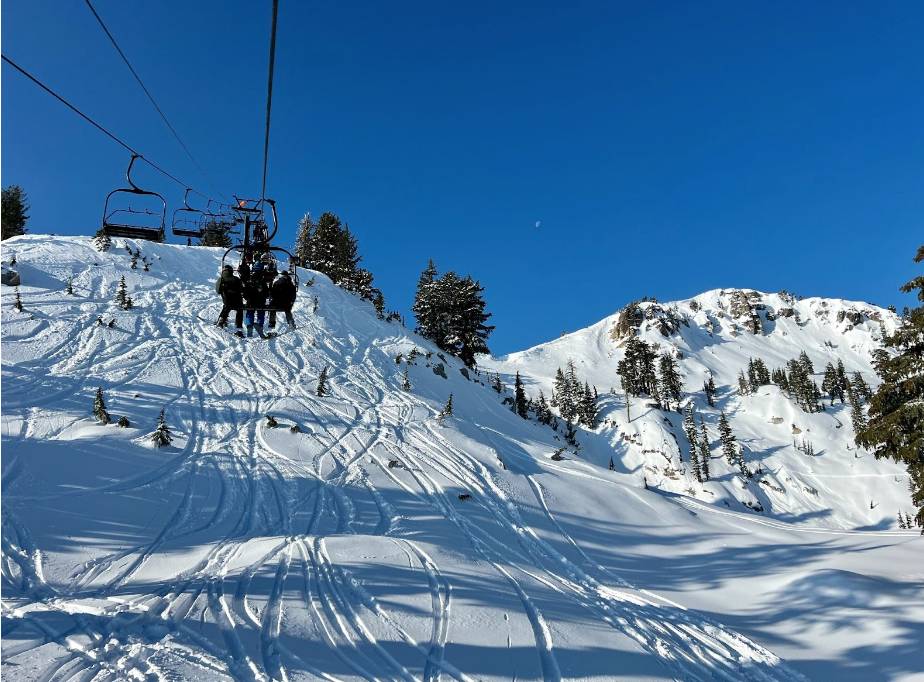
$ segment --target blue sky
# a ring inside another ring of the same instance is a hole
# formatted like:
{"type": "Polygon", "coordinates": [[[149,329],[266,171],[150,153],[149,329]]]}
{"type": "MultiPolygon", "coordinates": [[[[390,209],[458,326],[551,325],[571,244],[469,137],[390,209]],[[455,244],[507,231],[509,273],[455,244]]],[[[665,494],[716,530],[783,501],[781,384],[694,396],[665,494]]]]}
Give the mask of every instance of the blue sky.
{"type": "MultiPolygon", "coordinates": [[[[860,299],[884,305],[914,303],[896,287],[916,273],[911,259],[924,234],[924,4],[909,2],[830,2],[366,3],[281,1],[268,194],[279,201],[284,243],[291,243],[299,216],[333,210],[348,222],[390,306],[408,312],[417,276],[428,260],[481,279],[497,329],[489,345],[497,354],[517,350],[590,324],[637,297],[682,298],[716,287],[744,287],[860,299]]],[[[163,125],[81,1],[3,0],[2,51],[188,183],[228,194],[259,194],[269,1],[137,2],[95,1],[97,9],[210,177],[203,180],[163,125]]],[[[96,231],[105,193],[120,183],[128,157],[122,150],[4,65],[2,75],[2,182],[22,184],[32,200],[31,231],[85,235],[96,231]]],[[[175,208],[183,189],[147,170],[136,178],[166,194],[175,208]]]]}

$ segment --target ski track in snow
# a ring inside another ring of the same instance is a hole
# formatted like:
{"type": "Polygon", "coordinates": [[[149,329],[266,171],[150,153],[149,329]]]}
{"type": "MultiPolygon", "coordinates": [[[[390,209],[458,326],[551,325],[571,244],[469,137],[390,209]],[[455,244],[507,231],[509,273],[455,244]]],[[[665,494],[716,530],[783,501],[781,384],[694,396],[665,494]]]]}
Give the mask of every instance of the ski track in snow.
{"type": "MultiPolygon", "coordinates": [[[[24,432],[4,434],[3,485],[17,505],[3,507],[4,624],[39,629],[41,641],[59,646],[36,680],[171,679],[165,669],[178,666],[199,676],[242,680],[343,679],[440,681],[474,679],[453,643],[456,574],[418,535],[409,512],[389,501],[394,490],[420,513],[430,515],[508,589],[532,633],[537,675],[548,682],[566,678],[556,654],[556,619],[543,612],[550,593],[663,664],[665,677],[683,680],[797,680],[803,678],[760,645],[706,617],[632,584],[594,560],[558,520],[536,475],[521,473],[544,520],[540,529],[527,521],[521,505],[491,469],[448,438],[431,404],[399,389],[392,358],[376,344],[367,344],[344,311],[322,309],[320,318],[299,310],[299,330],[273,341],[243,341],[194,320],[197,311],[216,310],[209,282],[188,288],[169,282],[156,291],[134,290],[138,310],[118,314],[118,331],[95,326],[96,314],[112,315],[107,297],[82,302],[81,310],[45,320],[29,334],[4,336],[4,348],[24,344],[45,349],[30,360],[4,366],[4,413],[23,413],[24,432]],[[33,411],[48,408],[67,415],[44,436],[57,439],[88,420],[80,411],[100,376],[118,375],[104,384],[107,394],[148,390],[146,376],[172,374],[157,405],[164,405],[181,445],[165,451],[159,465],[92,488],[64,490],[65,498],[162,493],[170,507],[153,512],[145,541],[99,552],[64,583],[45,580],[42,556],[22,515],[23,505],[48,499],[51,494],[15,492],[21,469],[17,453],[39,425],[33,411]],[[391,547],[404,556],[429,604],[422,616],[430,626],[414,629],[359,581],[336,548],[338,538],[363,535],[375,547],[391,547]],[[331,396],[315,396],[316,375],[323,365],[330,368],[331,396]],[[202,549],[191,559],[170,563],[168,554],[190,543],[202,549]],[[57,391],[29,380],[38,375],[64,382],[57,391]],[[277,414],[281,428],[267,429],[264,415],[277,414]],[[283,433],[292,420],[304,429],[300,436],[283,433]],[[154,300],[165,302],[160,315],[147,314],[154,300]],[[460,489],[473,495],[464,505],[455,498],[460,489]]],[[[105,278],[90,268],[78,279],[82,287],[99,292],[105,278]]],[[[591,477],[593,472],[542,463],[549,470],[591,477]]],[[[684,498],[677,502],[696,511],[727,513],[684,498]]],[[[749,516],[745,521],[779,528],[787,525],[749,516]]]]}

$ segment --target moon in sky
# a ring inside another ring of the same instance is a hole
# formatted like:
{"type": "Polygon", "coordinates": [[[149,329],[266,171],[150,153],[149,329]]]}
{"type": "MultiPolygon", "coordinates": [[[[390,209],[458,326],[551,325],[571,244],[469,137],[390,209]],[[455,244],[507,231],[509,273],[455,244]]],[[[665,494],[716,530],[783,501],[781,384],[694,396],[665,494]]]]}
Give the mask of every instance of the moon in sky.
{"type": "Polygon", "coordinates": [[[542,224],[542,222],[541,220],[537,220],[535,223],[535,228],[540,228],[542,224]]]}

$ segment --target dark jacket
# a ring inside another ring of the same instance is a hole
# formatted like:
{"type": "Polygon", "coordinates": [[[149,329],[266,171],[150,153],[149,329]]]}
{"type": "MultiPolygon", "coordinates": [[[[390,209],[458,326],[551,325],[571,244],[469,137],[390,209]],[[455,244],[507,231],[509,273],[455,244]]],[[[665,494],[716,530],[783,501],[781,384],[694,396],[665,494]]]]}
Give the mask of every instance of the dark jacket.
{"type": "Polygon", "coordinates": [[[223,302],[231,307],[240,307],[242,303],[242,285],[241,280],[232,273],[225,271],[216,282],[215,288],[217,293],[222,297],[223,302]]]}
{"type": "Polygon", "coordinates": [[[287,310],[291,309],[296,297],[297,291],[294,283],[290,278],[284,277],[280,277],[272,284],[271,291],[271,305],[276,308],[287,310]]]}
{"type": "Polygon", "coordinates": [[[262,308],[266,306],[269,291],[267,286],[263,277],[256,274],[250,277],[247,284],[244,288],[243,294],[248,308],[262,308]]]}

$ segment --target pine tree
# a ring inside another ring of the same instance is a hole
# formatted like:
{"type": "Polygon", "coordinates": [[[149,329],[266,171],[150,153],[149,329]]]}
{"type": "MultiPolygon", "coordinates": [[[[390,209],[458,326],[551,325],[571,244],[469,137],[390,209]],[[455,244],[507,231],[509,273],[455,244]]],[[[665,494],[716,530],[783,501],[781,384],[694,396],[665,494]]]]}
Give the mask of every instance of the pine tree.
{"type": "Polygon", "coordinates": [[[503,393],[504,387],[499,374],[495,373],[492,382],[492,388],[498,393],[503,393]]]}
{"type": "Polygon", "coordinates": [[[898,524],[900,529],[907,529],[907,527],[901,511],[899,510],[897,517],[898,519],[898,524]]]}
{"type": "Polygon", "coordinates": [[[723,455],[730,465],[736,465],[739,453],[736,441],[724,411],[720,413],[718,429],[720,434],[720,439],[723,455]]]}
{"type": "Polygon", "coordinates": [[[133,253],[130,260],[130,268],[134,270],[137,269],[138,255],[138,253],[133,253]]]}
{"type": "Polygon", "coordinates": [[[661,396],[665,403],[665,409],[670,410],[670,403],[679,403],[682,393],[682,381],[677,370],[677,365],[674,359],[670,354],[665,352],[661,354],[659,361],[660,384],[661,396]]]}
{"type": "Polygon", "coordinates": [[[110,416],[107,411],[104,398],[101,387],[98,387],[95,396],[93,408],[93,414],[99,422],[105,425],[110,423],[110,416]]]}
{"type": "Polygon", "coordinates": [[[215,220],[210,220],[205,226],[202,232],[202,236],[199,243],[199,246],[229,248],[232,244],[232,240],[230,235],[228,226],[215,220]]]}
{"type": "Polygon", "coordinates": [[[18,285],[15,289],[15,294],[13,306],[14,309],[20,312],[24,309],[18,285]]]}
{"type": "Polygon", "coordinates": [[[66,283],[65,294],[70,295],[75,295],[73,287],[73,277],[69,276],[66,283]]]}
{"type": "Polygon", "coordinates": [[[613,458],[612,459],[612,455],[609,460],[608,468],[611,472],[615,470],[615,466],[613,458]]]}
{"type": "Polygon", "coordinates": [[[756,358],[753,362],[756,379],[756,385],[761,386],[771,384],[771,379],[770,374],[766,365],[761,358],[756,358]]]}
{"type": "MultiPolygon", "coordinates": [[[[697,444],[695,419],[694,412],[694,406],[691,401],[686,407],[684,411],[683,429],[688,441],[690,447],[691,461],[696,461],[696,448],[697,444]]],[[[682,454],[679,459],[682,463],[682,454]]]]}
{"type": "Polygon", "coordinates": [[[704,421],[701,418],[701,437],[698,445],[699,453],[699,461],[702,478],[702,482],[710,480],[709,463],[711,455],[708,436],[704,421]]]}
{"type": "Polygon", "coordinates": [[[649,395],[653,397],[657,390],[657,375],[655,367],[656,354],[653,348],[643,340],[633,336],[627,342],[623,359],[618,362],[617,369],[625,391],[634,396],[649,395]]]}
{"type": "Polygon", "coordinates": [[[119,307],[123,309],[127,309],[132,306],[129,305],[130,298],[128,297],[126,280],[124,275],[122,275],[116,293],[115,300],[119,307]]]}
{"type": "Polygon", "coordinates": [[[408,370],[406,367],[403,374],[402,389],[405,391],[410,391],[412,387],[410,381],[409,382],[408,370]]]}
{"type": "Polygon", "coordinates": [[[536,415],[537,421],[542,424],[549,425],[551,424],[552,416],[551,410],[542,391],[540,390],[539,396],[534,406],[534,410],[536,415]]]}
{"type": "Polygon", "coordinates": [[[438,415],[438,419],[441,421],[445,418],[453,415],[453,395],[451,392],[446,403],[438,415]]]}
{"type": "Polygon", "coordinates": [[[798,362],[801,367],[806,375],[810,377],[814,374],[814,368],[812,363],[806,352],[804,350],[800,352],[798,362]]]}
{"type": "Polygon", "coordinates": [[[704,384],[704,393],[706,397],[708,405],[711,407],[715,406],[716,387],[714,383],[713,377],[710,375],[704,384]]]}
{"type": "Polygon", "coordinates": [[[855,435],[860,434],[866,430],[868,425],[867,419],[862,401],[858,392],[852,385],[847,391],[851,413],[851,420],[855,435]]]}
{"type": "Polygon", "coordinates": [[[872,395],[870,388],[864,380],[860,372],[854,372],[853,376],[850,382],[851,386],[863,402],[868,402],[872,395]]]}
{"type": "Polygon", "coordinates": [[[326,396],[328,392],[328,388],[327,384],[328,378],[328,368],[326,365],[321,371],[319,375],[316,390],[316,394],[320,397],[326,396]]]}
{"type": "Polygon", "coordinates": [[[826,366],[824,372],[821,390],[829,395],[831,405],[833,405],[835,397],[840,394],[843,403],[843,393],[837,371],[832,363],[828,362],[826,366]]]}
{"type": "MultiPolygon", "coordinates": [[[[884,347],[896,350],[894,357],[882,352],[876,359],[876,369],[882,382],[869,401],[869,425],[856,436],[856,443],[871,450],[876,458],[888,458],[905,463],[909,473],[912,501],[917,508],[915,520],[917,526],[924,527],[924,304],[908,312],[894,333],[884,339],[884,347]]],[[[919,275],[902,286],[901,291],[908,293],[914,292],[919,300],[924,303],[924,275],[919,275]]],[[[924,262],[924,245],[917,250],[914,260],[918,263],[924,262]]]]}
{"type": "Polygon", "coordinates": [[[101,228],[94,234],[93,242],[96,249],[100,252],[108,252],[111,246],[111,239],[107,233],[101,228]]]}
{"type": "Polygon", "coordinates": [[[574,425],[572,421],[568,419],[565,420],[566,428],[564,436],[566,442],[574,448],[577,449],[579,445],[576,439],[576,431],[574,425]]]}
{"type": "Polygon", "coordinates": [[[516,371],[514,389],[514,407],[515,411],[521,418],[528,419],[529,416],[526,397],[522,382],[518,371],[517,373],[516,371]]]}
{"type": "Polygon", "coordinates": [[[26,233],[26,224],[29,218],[28,211],[30,207],[24,190],[19,185],[12,185],[2,189],[2,217],[0,217],[0,239],[5,240],[11,237],[22,235],[26,233]]]}
{"type": "Polygon", "coordinates": [[[751,387],[748,380],[743,371],[740,371],[738,377],[739,395],[748,395],[751,391],[751,387]]]}
{"type": "Polygon", "coordinates": [[[155,447],[161,447],[169,445],[172,441],[173,436],[165,420],[165,410],[162,408],[159,414],[157,424],[155,429],[151,436],[151,440],[155,447]]]}
{"type": "Polygon", "coordinates": [[[596,427],[597,423],[598,410],[594,394],[587,383],[585,382],[579,406],[580,422],[591,429],[596,427]]]}

